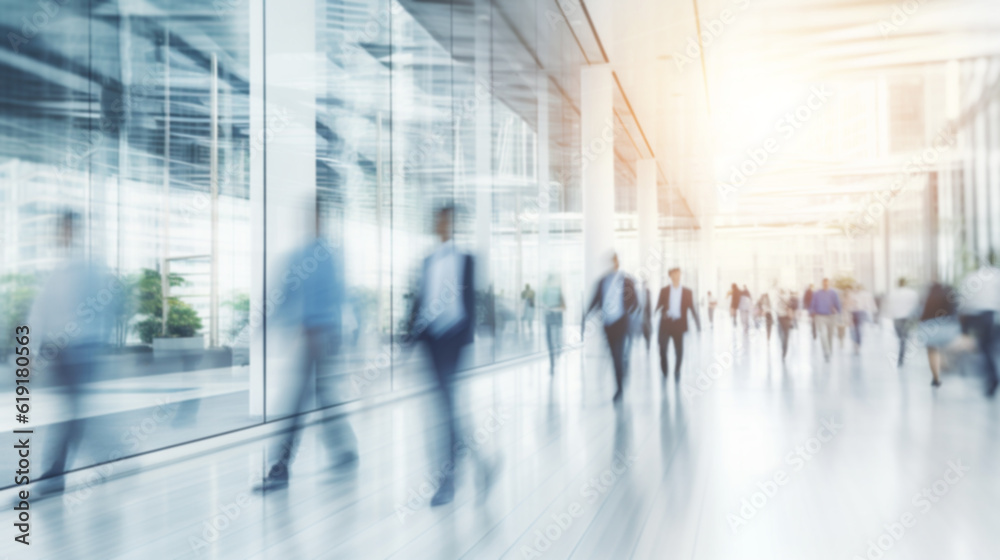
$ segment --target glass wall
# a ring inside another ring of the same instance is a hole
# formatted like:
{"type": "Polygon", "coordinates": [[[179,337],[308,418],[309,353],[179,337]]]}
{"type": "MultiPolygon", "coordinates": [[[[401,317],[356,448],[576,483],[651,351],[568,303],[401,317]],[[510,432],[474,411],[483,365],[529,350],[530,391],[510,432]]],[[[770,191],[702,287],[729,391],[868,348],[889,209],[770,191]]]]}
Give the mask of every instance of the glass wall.
{"type": "MultiPolygon", "coordinates": [[[[30,422],[42,435],[86,426],[85,442],[66,467],[75,469],[323,407],[424,385],[422,355],[403,342],[424,259],[435,247],[431,215],[442,205],[455,205],[454,241],[476,259],[476,338],[466,357],[466,369],[544,351],[543,292],[548,283],[560,285],[568,307],[566,323],[578,325],[583,298],[579,169],[579,70],[583,60],[568,28],[535,3],[431,3],[408,0],[297,0],[278,9],[253,2],[121,1],[58,5],[57,11],[39,16],[39,5],[0,0],[0,19],[13,42],[0,58],[4,87],[0,93],[0,314],[3,392],[13,392],[11,329],[27,323],[33,331],[35,409],[30,422]],[[303,405],[285,400],[303,343],[289,326],[288,311],[299,283],[320,266],[325,250],[337,264],[329,280],[339,294],[336,340],[326,341],[315,401],[303,405]],[[86,367],[66,364],[72,352],[86,367]]],[[[59,453],[46,450],[45,464],[59,453]]]]}

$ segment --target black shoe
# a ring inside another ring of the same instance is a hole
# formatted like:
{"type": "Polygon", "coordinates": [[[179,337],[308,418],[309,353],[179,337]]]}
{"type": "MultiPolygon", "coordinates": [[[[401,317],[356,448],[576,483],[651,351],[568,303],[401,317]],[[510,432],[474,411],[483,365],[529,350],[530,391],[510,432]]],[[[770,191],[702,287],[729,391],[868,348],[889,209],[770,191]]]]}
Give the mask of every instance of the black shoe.
{"type": "Polygon", "coordinates": [[[287,471],[284,471],[280,474],[277,473],[273,467],[269,473],[260,484],[256,485],[253,490],[260,493],[287,488],[289,481],[287,471]]]}
{"type": "Polygon", "coordinates": [[[622,400],[623,394],[621,390],[617,390],[612,399],[612,401],[616,403],[622,400]]]}
{"type": "Polygon", "coordinates": [[[941,383],[939,380],[935,379],[931,382],[932,387],[938,387],[942,384],[941,383]]]}
{"type": "Polygon", "coordinates": [[[452,480],[445,480],[441,485],[438,490],[432,498],[431,505],[433,507],[444,505],[452,502],[454,498],[454,484],[452,480]]]}
{"type": "Polygon", "coordinates": [[[357,467],[359,462],[359,457],[356,451],[353,450],[340,453],[333,461],[333,469],[352,469],[357,467]]]}
{"type": "Polygon", "coordinates": [[[65,477],[61,475],[49,474],[44,474],[42,480],[37,483],[34,488],[30,491],[32,496],[40,499],[63,493],[65,490],[65,477]]]}
{"type": "Polygon", "coordinates": [[[675,376],[675,383],[679,383],[680,379],[681,376],[679,371],[675,371],[674,378],[675,376]]]}
{"type": "Polygon", "coordinates": [[[500,460],[486,463],[480,467],[479,476],[477,480],[478,492],[477,502],[481,504],[486,500],[495,484],[495,481],[500,469],[500,460]]]}

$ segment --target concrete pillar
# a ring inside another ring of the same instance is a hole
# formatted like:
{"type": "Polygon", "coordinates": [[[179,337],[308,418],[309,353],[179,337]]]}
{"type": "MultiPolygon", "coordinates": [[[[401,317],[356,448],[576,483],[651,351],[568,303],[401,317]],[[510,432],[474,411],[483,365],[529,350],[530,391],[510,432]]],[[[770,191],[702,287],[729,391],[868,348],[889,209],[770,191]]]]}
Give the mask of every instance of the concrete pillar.
{"type": "MultiPolygon", "coordinates": [[[[316,76],[315,0],[300,0],[292,3],[265,2],[263,10],[263,32],[266,39],[263,63],[265,67],[263,89],[266,101],[263,107],[264,118],[256,131],[263,140],[261,157],[265,160],[264,181],[267,196],[264,213],[266,251],[264,264],[267,307],[273,306],[274,295],[288,289],[282,282],[291,254],[315,236],[316,180],[316,109],[317,83],[323,78],[316,76]]],[[[265,331],[266,342],[265,413],[267,420],[290,414],[292,406],[282,390],[289,385],[287,375],[297,375],[288,357],[295,356],[301,342],[278,329],[267,327],[265,331]]]]}
{"type": "Polygon", "coordinates": [[[550,206],[556,194],[550,185],[549,122],[549,80],[544,72],[538,72],[538,113],[537,140],[536,144],[538,195],[537,203],[538,221],[538,229],[539,287],[544,286],[549,273],[555,271],[550,258],[551,253],[549,249],[550,242],[549,237],[550,222],[549,217],[550,206]]]}
{"type": "Polygon", "coordinates": [[[584,289],[588,297],[598,279],[609,267],[608,255],[614,248],[615,227],[614,222],[615,195],[614,186],[614,145],[612,72],[609,64],[586,66],[581,71],[581,175],[583,218],[584,256],[584,289]]]}
{"type": "Polygon", "coordinates": [[[647,281],[651,293],[655,293],[660,286],[660,270],[663,260],[657,241],[658,233],[658,196],[656,159],[644,159],[636,162],[638,221],[639,275],[647,281]]]}
{"type": "MultiPolygon", "coordinates": [[[[250,55],[249,74],[250,81],[249,114],[250,138],[249,147],[250,224],[263,224],[265,216],[264,201],[264,152],[263,147],[264,113],[263,0],[251,0],[249,4],[250,31],[249,36],[250,55]]],[[[250,227],[251,262],[250,331],[244,337],[249,337],[249,415],[251,421],[258,422],[263,421],[264,403],[264,380],[265,376],[264,359],[264,327],[265,323],[264,294],[265,286],[264,227],[250,227]]]]}
{"type": "Polygon", "coordinates": [[[475,54],[474,71],[476,84],[475,88],[477,99],[474,116],[475,122],[475,205],[477,268],[476,275],[477,289],[486,290],[493,283],[490,264],[492,237],[493,213],[492,93],[491,88],[492,71],[491,64],[491,6],[487,3],[477,2],[475,6],[477,16],[475,20],[475,54]]]}

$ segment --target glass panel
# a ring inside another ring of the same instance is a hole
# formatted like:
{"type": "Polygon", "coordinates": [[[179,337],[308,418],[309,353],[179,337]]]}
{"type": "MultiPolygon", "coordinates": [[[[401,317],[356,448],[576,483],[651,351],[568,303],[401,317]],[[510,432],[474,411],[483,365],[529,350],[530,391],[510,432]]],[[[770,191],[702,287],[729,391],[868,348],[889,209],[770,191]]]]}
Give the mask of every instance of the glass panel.
{"type": "MultiPolygon", "coordinates": [[[[249,425],[248,345],[240,335],[248,321],[250,249],[241,241],[249,236],[248,137],[249,24],[247,6],[238,3],[221,13],[206,3],[121,1],[116,3],[64,4],[0,68],[3,83],[19,85],[0,90],[0,200],[3,228],[0,304],[3,308],[3,378],[8,380],[7,335],[13,326],[27,323],[33,332],[36,412],[29,420],[47,445],[40,468],[58,471],[106,461],[249,425]],[[68,442],[82,439],[77,455],[68,442]]],[[[5,21],[31,20],[39,5],[7,2],[2,13],[5,21]]]]}

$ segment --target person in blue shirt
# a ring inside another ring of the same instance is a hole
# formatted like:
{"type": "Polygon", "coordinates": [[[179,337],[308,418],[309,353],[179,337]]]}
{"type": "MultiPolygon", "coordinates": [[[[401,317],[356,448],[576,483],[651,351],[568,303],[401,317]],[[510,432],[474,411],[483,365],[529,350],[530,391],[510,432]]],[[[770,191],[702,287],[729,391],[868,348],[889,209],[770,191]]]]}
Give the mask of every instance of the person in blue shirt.
{"type": "MultiPolygon", "coordinates": [[[[292,254],[284,267],[281,288],[284,297],[268,326],[281,331],[291,340],[297,340],[302,344],[292,350],[294,367],[276,374],[286,376],[281,381],[291,400],[294,423],[292,428],[280,441],[275,460],[261,484],[254,488],[258,493],[288,487],[289,470],[302,428],[302,415],[310,410],[310,396],[316,394],[320,408],[337,404],[330,389],[322,387],[327,369],[340,344],[342,311],[344,303],[343,261],[339,251],[318,235],[292,254]]],[[[357,467],[358,459],[356,436],[346,417],[341,416],[324,422],[324,439],[330,450],[333,466],[340,469],[357,467]]],[[[317,232],[321,228],[320,214],[317,210],[317,232]]]]}
{"type": "Polygon", "coordinates": [[[838,294],[833,290],[829,288],[829,280],[825,277],[822,281],[822,289],[813,293],[809,308],[810,313],[814,318],[814,323],[818,330],[823,350],[825,360],[829,362],[832,349],[832,342],[833,330],[838,316],[842,309],[838,294]]]}

